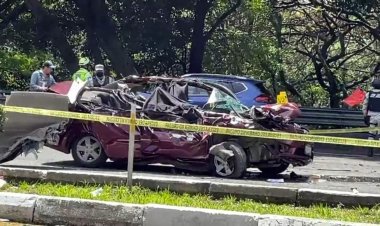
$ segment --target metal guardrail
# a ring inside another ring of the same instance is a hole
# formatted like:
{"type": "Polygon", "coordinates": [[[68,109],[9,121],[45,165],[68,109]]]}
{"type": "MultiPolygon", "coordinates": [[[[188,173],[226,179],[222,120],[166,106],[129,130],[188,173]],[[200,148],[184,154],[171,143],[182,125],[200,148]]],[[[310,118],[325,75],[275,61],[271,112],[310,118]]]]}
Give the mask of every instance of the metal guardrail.
{"type": "Polygon", "coordinates": [[[338,109],[320,108],[301,108],[302,113],[300,117],[294,120],[296,123],[300,124],[318,126],[344,127],[367,127],[364,121],[364,117],[362,112],[357,110],[338,109]]]}

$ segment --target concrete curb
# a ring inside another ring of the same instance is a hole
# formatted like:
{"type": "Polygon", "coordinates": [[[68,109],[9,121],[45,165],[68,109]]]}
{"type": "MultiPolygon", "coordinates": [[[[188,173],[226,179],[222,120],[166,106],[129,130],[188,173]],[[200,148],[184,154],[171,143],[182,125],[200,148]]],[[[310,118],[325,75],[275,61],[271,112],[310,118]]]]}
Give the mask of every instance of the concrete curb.
{"type": "Polygon", "coordinates": [[[87,225],[96,222],[97,224],[112,225],[119,225],[123,224],[134,225],[142,225],[143,221],[143,211],[144,207],[141,205],[133,205],[109,202],[104,202],[88,200],[75,199],[56,197],[38,197],[36,203],[33,217],[35,218],[32,223],[43,224],[65,224],[73,222],[77,225],[87,225]]]}
{"type": "MultiPolygon", "coordinates": [[[[215,182],[208,180],[186,179],[173,177],[167,178],[160,178],[149,176],[134,176],[134,183],[143,187],[155,190],[158,189],[167,189],[171,191],[182,193],[194,193],[211,194],[217,197],[232,195],[242,198],[248,198],[260,201],[279,203],[288,203],[302,205],[306,205],[324,203],[334,205],[357,206],[367,206],[371,207],[380,203],[380,194],[367,194],[361,193],[357,194],[348,192],[334,191],[330,191],[315,189],[291,188],[287,187],[237,184],[215,182]]],[[[48,170],[24,169],[4,167],[0,167],[0,174],[10,178],[25,179],[42,180],[58,182],[76,183],[117,184],[125,184],[127,180],[127,175],[118,175],[105,173],[56,170],[48,170]]]]}
{"type": "MultiPolygon", "coordinates": [[[[171,191],[181,193],[188,193],[192,194],[197,193],[205,194],[209,193],[210,183],[200,180],[191,179],[171,178],[164,178],[166,179],[161,178],[146,176],[134,176],[133,179],[134,184],[139,185],[143,187],[155,190],[158,189],[168,189],[171,191]]],[[[124,178],[127,180],[127,177],[124,178]]]]}
{"type": "Polygon", "coordinates": [[[376,183],[380,183],[380,177],[376,177],[366,176],[367,177],[359,176],[336,176],[326,175],[322,175],[321,178],[329,181],[342,182],[363,182],[376,183]]]}
{"type": "Polygon", "coordinates": [[[360,193],[357,194],[348,192],[341,192],[325,190],[307,189],[298,189],[298,197],[297,201],[299,205],[310,205],[317,202],[335,205],[340,203],[347,207],[353,207],[358,206],[358,203],[360,203],[360,206],[374,206],[380,204],[380,194],[376,194],[360,193]]]}
{"type": "Polygon", "coordinates": [[[37,196],[33,195],[20,194],[8,193],[0,193],[0,218],[4,217],[20,222],[32,222],[33,220],[34,209],[37,198],[37,196]]]}
{"type": "Polygon", "coordinates": [[[90,200],[30,195],[0,192],[0,218],[29,223],[56,225],[68,224],[73,225],[120,225],[143,226],[191,226],[196,225],[219,226],[239,225],[240,226],[268,226],[287,225],[294,226],[298,225],[309,226],[355,226],[374,225],[372,224],[365,224],[324,220],[282,216],[253,214],[247,213],[206,209],[158,205],[149,204],[145,205],[124,204],[120,203],[95,201],[90,200]],[[17,205],[4,205],[4,200],[17,205]],[[26,204],[21,200],[28,200],[26,204]]]}
{"type": "Polygon", "coordinates": [[[210,185],[209,193],[217,197],[224,197],[232,194],[233,195],[239,198],[248,198],[263,202],[286,203],[297,203],[297,189],[295,188],[280,187],[252,185],[242,184],[238,184],[220,183],[212,182],[210,185]]]}

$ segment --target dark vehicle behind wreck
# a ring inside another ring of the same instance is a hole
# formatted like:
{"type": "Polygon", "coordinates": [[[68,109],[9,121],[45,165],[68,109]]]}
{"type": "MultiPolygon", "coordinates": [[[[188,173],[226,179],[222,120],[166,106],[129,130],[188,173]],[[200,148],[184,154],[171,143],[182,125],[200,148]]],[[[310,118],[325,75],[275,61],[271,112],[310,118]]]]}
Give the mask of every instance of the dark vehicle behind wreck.
{"type": "MultiPolygon", "coordinates": [[[[291,104],[283,106],[279,105],[270,105],[259,108],[249,109],[240,103],[230,91],[224,87],[219,85],[179,79],[152,77],[139,78],[129,77],[103,88],[84,88],[79,91],[73,104],[58,107],[51,103],[45,101],[45,106],[37,105],[38,107],[49,109],[51,105],[58,109],[67,108],[71,111],[99,114],[113,115],[129,117],[132,103],[136,105],[138,118],[175,122],[219,126],[257,130],[277,131],[304,134],[308,131],[289,121],[299,114],[299,109],[291,104]],[[192,105],[187,102],[189,88],[206,90],[209,94],[209,101],[202,108],[192,105]],[[156,88],[148,98],[138,95],[139,91],[150,84],[154,84],[156,88]]],[[[294,166],[303,166],[309,164],[313,158],[312,145],[300,142],[275,140],[214,134],[203,132],[180,131],[145,127],[137,127],[135,141],[135,164],[147,165],[157,163],[174,165],[175,167],[197,171],[210,172],[218,176],[234,178],[240,178],[249,167],[256,167],[266,174],[277,174],[285,171],[290,163],[294,166]]],[[[30,140],[28,133],[21,139],[14,140],[17,145],[13,145],[13,152],[7,157],[6,162],[31,147],[39,147],[41,143],[65,153],[71,153],[75,161],[82,166],[91,167],[99,167],[108,159],[115,161],[125,161],[128,156],[129,126],[107,123],[73,120],[67,120],[61,123],[50,126],[44,124],[42,135],[37,139],[30,140]],[[24,147],[26,143],[30,145],[26,148],[24,147]]],[[[28,106],[35,100],[34,96],[52,95],[62,98],[67,96],[50,93],[28,93],[28,106]]],[[[17,95],[12,94],[9,102],[16,102],[17,107],[24,104],[12,100],[18,99],[17,95]]],[[[51,91],[62,93],[58,83],[51,91]]]]}

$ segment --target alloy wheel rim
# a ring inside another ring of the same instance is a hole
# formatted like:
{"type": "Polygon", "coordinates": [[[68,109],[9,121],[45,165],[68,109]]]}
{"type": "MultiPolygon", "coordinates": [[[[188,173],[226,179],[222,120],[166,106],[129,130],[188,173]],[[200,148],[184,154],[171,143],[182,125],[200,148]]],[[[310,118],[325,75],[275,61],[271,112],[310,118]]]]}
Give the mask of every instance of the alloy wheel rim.
{"type": "Polygon", "coordinates": [[[234,168],[233,161],[231,161],[231,158],[227,159],[228,160],[223,160],[223,159],[217,156],[215,156],[214,159],[214,163],[216,171],[217,174],[221,176],[229,176],[234,172],[234,168]]]}
{"type": "Polygon", "coordinates": [[[89,163],[96,161],[100,156],[102,149],[100,144],[98,140],[93,137],[89,136],[88,136],[81,138],[77,144],[77,146],[76,151],[81,161],[89,163]]]}

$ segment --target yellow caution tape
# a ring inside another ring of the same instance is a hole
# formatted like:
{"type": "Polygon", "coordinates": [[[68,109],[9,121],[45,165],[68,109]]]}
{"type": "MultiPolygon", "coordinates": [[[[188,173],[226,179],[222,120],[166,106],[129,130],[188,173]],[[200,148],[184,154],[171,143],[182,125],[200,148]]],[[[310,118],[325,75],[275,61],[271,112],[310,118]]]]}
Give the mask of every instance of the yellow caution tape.
{"type": "Polygon", "coordinates": [[[337,134],[352,133],[369,132],[376,131],[380,131],[380,127],[363,127],[365,128],[360,128],[342,129],[332,129],[314,130],[310,130],[310,134],[337,134]]]}
{"type": "MultiPolygon", "coordinates": [[[[333,137],[305,134],[299,134],[271,131],[267,131],[243,129],[202,125],[196,124],[192,124],[178,123],[162,121],[142,119],[136,119],[136,126],[140,126],[184,131],[205,132],[235,136],[239,136],[270,139],[283,140],[290,140],[304,142],[310,142],[356,146],[380,148],[380,141],[360,139],[351,138],[333,137]]],[[[90,114],[74,112],[30,108],[9,106],[4,106],[4,111],[37,115],[42,116],[49,116],[61,118],[84,120],[101,122],[110,123],[131,125],[131,119],[125,117],[94,114],[90,114]]]]}

